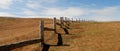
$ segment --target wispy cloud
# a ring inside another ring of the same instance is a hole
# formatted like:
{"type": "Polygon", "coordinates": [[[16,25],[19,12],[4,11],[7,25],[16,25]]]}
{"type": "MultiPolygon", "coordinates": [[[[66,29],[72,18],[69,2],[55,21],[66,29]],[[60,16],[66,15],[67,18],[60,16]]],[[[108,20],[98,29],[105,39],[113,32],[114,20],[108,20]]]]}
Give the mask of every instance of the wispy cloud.
{"type": "Polygon", "coordinates": [[[0,16],[15,16],[15,15],[5,12],[0,12],[0,16]]]}
{"type": "Polygon", "coordinates": [[[57,2],[59,0],[38,0],[42,2],[53,3],[57,2]]]}
{"type": "Polygon", "coordinates": [[[24,0],[13,0],[19,2],[24,2],[24,0]]]}
{"type": "Polygon", "coordinates": [[[42,8],[46,9],[46,6],[43,5],[46,4],[55,3],[59,0],[35,0],[37,1],[32,0],[28,0],[26,3],[26,6],[31,9],[37,9],[42,8]]]}
{"type": "Polygon", "coordinates": [[[27,9],[25,9],[22,11],[23,15],[30,16],[37,16],[39,14],[37,12],[27,9]]]}
{"type": "Polygon", "coordinates": [[[40,8],[40,5],[36,3],[28,3],[27,6],[28,7],[32,9],[36,9],[40,8]]]}
{"type": "Polygon", "coordinates": [[[2,0],[0,3],[0,8],[4,9],[8,9],[13,2],[13,0],[2,0]]]}
{"type": "Polygon", "coordinates": [[[71,7],[69,8],[64,9],[56,8],[48,8],[48,9],[43,11],[44,14],[50,16],[80,16],[85,14],[85,10],[78,8],[71,7]]]}
{"type": "Polygon", "coordinates": [[[93,13],[98,15],[107,16],[115,14],[120,11],[119,7],[120,9],[120,7],[116,6],[117,7],[108,7],[100,9],[92,10],[93,13]]]}
{"type": "Polygon", "coordinates": [[[58,17],[63,16],[68,17],[66,16],[71,17],[77,17],[89,19],[101,21],[117,20],[120,20],[120,16],[119,18],[120,14],[119,15],[120,11],[120,5],[119,1],[115,1],[111,0],[109,1],[105,1],[103,4],[103,1],[99,0],[93,0],[95,1],[91,0],[90,1],[84,0],[2,0],[0,3],[0,16],[5,16],[3,15],[7,16],[5,15],[10,16],[21,16],[25,17],[23,16],[30,18],[30,16],[35,17],[47,17],[51,18],[49,17],[55,17],[53,16],[58,17]],[[112,4],[109,4],[110,3],[112,4]]]}

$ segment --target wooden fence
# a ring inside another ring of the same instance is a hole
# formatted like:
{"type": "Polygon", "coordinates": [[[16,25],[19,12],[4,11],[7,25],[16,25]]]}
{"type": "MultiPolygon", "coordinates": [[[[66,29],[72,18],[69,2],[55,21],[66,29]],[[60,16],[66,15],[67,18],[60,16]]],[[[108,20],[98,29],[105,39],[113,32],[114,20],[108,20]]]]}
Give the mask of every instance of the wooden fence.
{"type": "MultiPolygon", "coordinates": [[[[0,45],[0,47],[2,47],[12,45],[19,44],[30,41],[39,40],[40,40],[42,47],[45,42],[44,41],[44,29],[45,31],[44,22],[42,19],[40,22],[40,38],[31,39],[29,40],[25,40],[17,42],[5,44],[0,45]]],[[[60,17],[60,21],[59,19],[60,22],[59,23],[60,27],[64,29],[67,35],[68,34],[70,33],[65,29],[62,27],[66,24],[67,26],[70,26],[70,23],[76,22],[80,22],[80,18],[78,21],[76,18],[76,20],[72,18],[71,19],[66,17],[60,17]]],[[[53,20],[53,29],[54,33],[57,33],[56,27],[57,23],[57,19],[55,17],[53,20]]],[[[68,27],[68,28],[69,28],[70,27],[68,27]]]]}
{"type": "MultiPolygon", "coordinates": [[[[44,26],[44,22],[45,21],[41,20],[40,27],[41,40],[41,45],[43,46],[45,42],[44,41],[44,36],[45,38],[44,33],[44,29],[45,31],[44,26]]],[[[61,16],[59,22],[60,20],[60,24],[59,24],[62,29],[65,23],[66,24],[69,26],[70,24],[70,19],[69,21],[66,17],[65,19],[62,17],[61,16]]],[[[56,29],[57,21],[55,17],[53,20],[53,29],[54,33],[57,33],[56,29]]],[[[66,31],[67,33],[68,35],[68,31],[66,31]]]]}

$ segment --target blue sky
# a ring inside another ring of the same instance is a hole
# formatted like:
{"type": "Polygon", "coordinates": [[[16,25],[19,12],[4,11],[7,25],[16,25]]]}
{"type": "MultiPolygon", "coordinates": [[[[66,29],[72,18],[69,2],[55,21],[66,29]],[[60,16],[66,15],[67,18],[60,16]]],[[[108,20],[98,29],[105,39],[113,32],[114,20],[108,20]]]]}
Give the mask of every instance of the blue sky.
{"type": "Polygon", "coordinates": [[[62,17],[60,16],[69,17],[78,18],[90,20],[103,21],[119,21],[120,19],[119,15],[120,16],[119,12],[120,14],[120,0],[2,0],[2,2],[0,2],[0,16],[10,16],[15,17],[26,18],[47,17],[51,18],[54,17],[62,17]]]}

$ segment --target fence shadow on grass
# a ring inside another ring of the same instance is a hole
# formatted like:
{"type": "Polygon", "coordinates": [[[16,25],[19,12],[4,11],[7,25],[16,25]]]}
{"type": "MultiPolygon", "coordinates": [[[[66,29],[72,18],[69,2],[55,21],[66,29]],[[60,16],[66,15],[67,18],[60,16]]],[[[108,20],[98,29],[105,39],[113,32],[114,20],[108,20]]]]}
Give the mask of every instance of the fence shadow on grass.
{"type": "MultiPolygon", "coordinates": [[[[66,27],[64,28],[70,29],[69,26],[62,24],[64,26],[66,27]]],[[[62,25],[60,24],[60,23],[55,23],[60,26],[62,25]]]]}
{"type": "Polygon", "coordinates": [[[68,44],[63,44],[63,40],[61,34],[59,33],[57,33],[58,37],[58,40],[57,45],[52,45],[44,43],[43,46],[42,51],[49,51],[50,46],[71,46],[68,44]]]}
{"type": "Polygon", "coordinates": [[[27,41],[15,44],[9,45],[4,46],[0,47],[0,51],[10,51],[14,49],[22,47],[33,44],[41,42],[41,39],[37,39],[35,40],[27,41]]]}
{"type": "Polygon", "coordinates": [[[65,34],[69,34],[69,32],[67,28],[61,28],[64,30],[65,34]]]}
{"type": "Polygon", "coordinates": [[[62,25],[59,23],[55,23],[60,26],[62,25]]]}
{"type": "Polygon", "coordinates": [[[46,27],[44,27],[44,30],[47,31],[54,31],[54,29],[46,27]]]}
{"type": "Polygon", "coordinates": [[[66,25],[64,26],[68,29],[70,29],[68,25],[67,27],[66,25]]]}
{"type": "MultiPolygon", "coordinates": [[[[68,26],[64,25],[66,27],[60,27],[64,30],[65,34],[69,34],[68,28],[69,30],[70,28],[68,26]]],[[[59,23],[55,23],[60,26],[62,25],[59,23]]]]}

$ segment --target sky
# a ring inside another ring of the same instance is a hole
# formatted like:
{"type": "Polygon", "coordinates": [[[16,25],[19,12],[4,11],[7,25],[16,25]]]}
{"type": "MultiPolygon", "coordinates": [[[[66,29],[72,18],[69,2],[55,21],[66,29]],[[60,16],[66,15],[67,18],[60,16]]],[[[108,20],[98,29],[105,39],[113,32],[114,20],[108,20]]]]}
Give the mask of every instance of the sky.
{"type": "Polygon", "coordinates": [[[0,3],[0,16],[8,16],[22,18],[42,18],[40,17],[45,18],[51,18],[55,17],[59,18],[60,17],[68,17],[77,19],[77,18],[89,20],[102,21],[119,21],[120,19],[119,15],[120,16],[119,12],[120,14],[120,0],[2,0],[0,3]]]}

